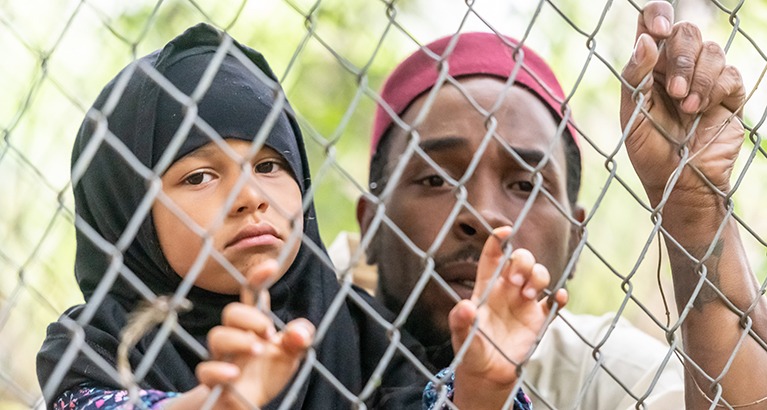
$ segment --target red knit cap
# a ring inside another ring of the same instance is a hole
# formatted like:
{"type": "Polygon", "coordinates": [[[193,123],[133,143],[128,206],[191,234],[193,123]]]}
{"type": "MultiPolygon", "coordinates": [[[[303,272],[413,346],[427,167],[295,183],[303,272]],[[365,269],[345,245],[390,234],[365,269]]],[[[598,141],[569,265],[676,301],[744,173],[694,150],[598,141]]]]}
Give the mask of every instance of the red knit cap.
{"type": "MultiPolygon", "coordinates": [[[[454,78],[470,75],[490,75],[506,80],[512,75],[516,64],[514,52],[519,45],[519,41],[506,36],[500,37],[494,33],[474,32],[461,34],[457,42],[445,60],[448,66],[448,74],[454,78]]],[[[402,62],[388,78],[381,92],[381,97],[400,117],[415,99],[432,88],[438,82],[441,67],[436,59],[421,48],[402,62]]],[[[558,121],[562,120],[564,93],[554,74],[542,58],[530,49],[522,45],[517,56],[522,65],[516,74],[515,83],[523,86],[532,92],[554,112],[558,114],[558,121]]],[[[371,143],[371,154],[375,153],[381,138],[392,124],[392,118],[380,104],[376,110],[374,128],[371,143]]],[[[453,37],[449,35],[425,46],[435,55],[443,57],[453,37]]],[[[566,128],[578,146],[579,143],[571,116],[566,128]]]]}

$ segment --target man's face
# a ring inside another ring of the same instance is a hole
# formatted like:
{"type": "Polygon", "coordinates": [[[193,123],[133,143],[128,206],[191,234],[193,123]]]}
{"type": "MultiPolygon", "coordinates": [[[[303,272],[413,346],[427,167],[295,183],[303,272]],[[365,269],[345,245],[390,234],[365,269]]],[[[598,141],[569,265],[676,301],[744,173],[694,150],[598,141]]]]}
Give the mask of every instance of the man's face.
{"type": "MultiPolygon", "coordinates": [[[[417,152],[413,153],[399,178],[393,171],[407,149],[408,135],[402,131],[393,133],[384,176],[392,191],[384,200],[387,218],[405,234],[417,251],[386,223],[381,224],[368,251],[370,263],[378,263],[379,275],[378,297],[392,310],[399,312],[424,273],[428,274],[428,254],[433,256],[434,270],[460,298],[470,298],[482,246],[493,228],[505,225],[514,226],[517,230],[511,245],[529,249],[539,261],[550,270],[553,285],[560,279],[578,238],[566,215],[575,214],[578,220],[583,219],[583,211],[571,209],[566,192],[566,165],[562,137],[556,137],[557,124],[543,103],[531,93],[516,86],[505,91],[505,83],[493,77],[472,77],[460,81],[463,91],[449,84],[440,89],[428,113],[416,128],[420,138],[419,145],[430,161],[417,152]],[[464,184],[467,205],[460,205],[461,189],[451,185],[445,175],[464,184]],[[497,105],[493,121],[477,109],[489,112],[497,105]],[[487,135],[495,120],[498,126],[488,141],[487,135]],[[532,168],[540,168],[540,178],[536,178],[532,168]],[[535,195],[536,180],[540,180],[540,191],[535,195]],[[515,159],[510,150],[516,152],[524,164],[515,159]],[[432,161],[442,169],[444,175],[428,162],[432,161]]],[[[448,313],[455,303],[455,298],[432,277],[423,290],[408,320],[407,329],[426,345],[436,345],[449,341],[448,313]]],[[[413,125],[428,97],[428,93],[416,99],[403,116],[404,121],[413,125]]],[[[364,235],[374,217],[376,206],[361,200],[360,221],[364,235]]]]}

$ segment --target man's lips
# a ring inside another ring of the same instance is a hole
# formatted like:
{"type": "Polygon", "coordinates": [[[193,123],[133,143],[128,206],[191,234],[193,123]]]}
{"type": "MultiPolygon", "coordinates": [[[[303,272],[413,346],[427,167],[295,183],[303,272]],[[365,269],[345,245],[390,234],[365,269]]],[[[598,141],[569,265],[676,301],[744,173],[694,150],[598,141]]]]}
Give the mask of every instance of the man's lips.
{"type": "Polygon", "coordinates": [[[477,262],[473,259],[466,259],[441,264],[435,269],[440,275],[462,299],[468,299],[471,297],[475,284],[477,269],[477,262]]]}
{"type": "Polygon", "coordinates": [[[271,225],[263,223],[251,224],[246,226],[239,231],[236,236],[225,245],[225,248],[245,248],[261,246],[269,246],[277,244],[280,240],[280,238],[275,230],[271,225]]]}

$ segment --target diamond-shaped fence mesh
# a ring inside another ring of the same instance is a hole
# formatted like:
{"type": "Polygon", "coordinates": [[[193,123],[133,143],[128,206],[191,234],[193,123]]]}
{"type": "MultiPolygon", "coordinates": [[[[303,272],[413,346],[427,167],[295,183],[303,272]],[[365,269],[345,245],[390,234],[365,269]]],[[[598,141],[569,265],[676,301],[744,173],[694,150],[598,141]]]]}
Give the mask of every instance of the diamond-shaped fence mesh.
{"type": "MultiPolygon", "coordinates": [[[[571,332],[571,340],[559,347],[587,353],[587,357],[560,352],[579,368],[582,379],[566,381],[573,390],[558,393],[552,381],[568,367],[554,359],[539,361],[520,372],[521,385],[539,408],[592,408],[598,389],[618,391],[626,408],[640,407],[657,391],[682,384],[681,373],[664,374],[666,365],[697,373],[697,363],[686,356],[680,341],[682,324],[693,305],[677,313],[667,251],[661,246],[659,216],[649,203],[627,155],[619,119],[620,73],[634,46],[636,20],[643,3],[629,0],[584,3],[575,1],[508,2],[502,1],[340,0],[194,1],[0,1],[0,89],[3,93],[0,120],[0,409],[44,407],[35,371],[35,357],[45,337],[46,326],[84,298],[73,276],[77,229],[88,237],[89,227],[76,221],[72,186],[89,170],[90,160],[85,154],[70,173],[71,152],[77,130],[86,115],[96,123],[109,124],[89,109],[102,87],[128,64],[162,46],[190,26],[203,21],[224,30],[241,43],[262,52],[274,70],[302,128],[312,172],[312,192],[320,230],[344,286],[325,315],[334,317],[344,299],[387,329],[393,344],[383,357],[382,368],[400,346],[398,331],[412,312],[412,302],[434,288],[424,287],[430,276],[456,298],[456,290],[432,272],[435,253],[449,239],[459,211],[469,209],[485,228],[493,225],[465,189],[486,154],[483,147],[459,173],[443,169],[415,143],[403,154],[434,166],[432,174],[456,186],[454,204],[447,204],[440,230],[423,245],[385,213],[389,192],[385,189],[371,229],[401,235],[400,248],[428,262],[417,271],[408,292],[414,292],[391,322],[383,319],[348,287],[350,278],[361,284],[370,272],[363,250],[371,244],[372,234],[356,236],[355,203],[360,196],[371,197],[368,182],[371,129],[382,83],[397,63],[418,48],[442,36],[471,31],[498,32],[523,40],[549,63],[561,83],[579,132],[583,175],[578,203],[584,207],[583,240],[577,247],[577,263],[570,269],[568,313],[553,322],[571,332]],[[621,321],[629,322],[662,345],[661,362],[648,364],[647,380],[639,381],[610,366],[611,345],[631,342],[611,330],[621,321]]],[[[767,5],[765,1],[680,0],[673,3],[677,19],[697,23],[705,39],[721,44],[729,63],[740,69],[748,98],[742,112],[746,134],[732,176],[730,219],[736,219],[746,258],[756,276],[753,294],[763,291],[767,269],[764,179],[767,175],[767,146],[761,138],[767,108],[767,86],[762,79],[767,68],[767,5]]],[[[184,281],[170,298],[156,298],[155,291],[139,283],[131,284],[157,308],[158,345],[144,357],[156,358],[161,344],[173,335],[205,358],[205,349],[174,321],[173,307],[189,293],[190,281],[184,281]]],[[[158,168],[147,169],[107,131],[95,143],[109,146],[151,186],[143,211],[125,231],[137,230],[153,203],[175,207],[158,190],[158,168]]],[[[80,322],[67,322],[73,342],[46,383],[56,385],[70,366],[85,356],[120,380],[118,369],[80,339],[89,311],[80,322]]],[[[310,353],[292,385],[299,386],[309,377],[322,377],[351,402],[360,403],[370,397],[374,381],[361,391],[350,391],[310,353]]],[[[179,102],[192,106],[190,97],[174,89],[153,68],[137,65],[136,73],[152,79],[179,102]]],[[[723,409],[744,404],[716,396],[719,373],[695,379],[723,409]]],[[[532,172],[533,199],[556,202],[535,164],[527,167],[532,172]]],[[[532,199],[517,214],[515,235],[525,236],[525,219],[537,217],[532,199]]],[[[138,276],[118,263],[103,278],[137,281],[138,276]]],[[[399,163],[389,163],[387,179],[395,182],[407,177],[399,163]]],[[[99,243],[94,234],[93,243],[119,255],[122,243],[99,243]]],[[[733,314],[745,318],[748,307],[732,302],[733,314]]],[[[487,130],[494,130],[493,114],[487,106],[487,130]]],[[[430,367],[416,363],[414,371],[430,375],[430,367]]],[[[96,291],[90,302],[96,309],[103,295],[96,291]]],[[[226,40],[220,46],[223,52],[237,54],[226,40]]],[[[720,370],[739,350],[736,346],[731,355],[722,358],[720,370]]],[[[707,292],[717,299],[733,289],[707,292]]],[[[305,240],[304,244],[322,256],[316,244],[305,240]]],[[[140,376],[151,362],[133,369],[140,376]]],[[[706,289],[717,281],[700,279],[706,289]]],[[[766,345],[754,334],[744,338],[766,345]]],[[[444,87],[459,83],[446,77],[444,87]]],[[[317,328],[321,338],[328,323],[317,328]]],[[[427,99],[424,112],[435,102],[427,99]]]]}

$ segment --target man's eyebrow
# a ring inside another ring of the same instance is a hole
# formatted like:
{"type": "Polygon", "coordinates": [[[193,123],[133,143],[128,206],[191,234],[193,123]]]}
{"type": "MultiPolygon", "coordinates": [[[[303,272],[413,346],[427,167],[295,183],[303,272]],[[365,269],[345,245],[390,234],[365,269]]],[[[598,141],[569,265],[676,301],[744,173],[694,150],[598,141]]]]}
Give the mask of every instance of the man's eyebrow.
{"type": "MultiPolygon", "coordinates": [[[[467,148],[470,144],[466,138],[451,136],[441,138],[431,139],[420,142],[419,146],[425,153],[430,154],[446,151],[458,148],[467,148]]],[[[538,149],[534,149],[509,146],[507,145],[503,150],[513,150],[527,165],[535,166],[545,159],[546,153],[538,149]]]]}
{"type": "Polygon", "coordinates": [[[419,147],[427,154],[453,149],[459,147],[465,147],[469,145],[469,141],[464,138],[452,136],[448,137],[444,137],[426,140],[419,143],[419,147]]]}
{"type": "Polygon", "coordinates": [[[511,150],[515,152],[525,163],[529,165],[534,166],[540,163],[546,157],[546,153],[540,150],[536,149],[530,149],[515,147],[511,147],[511,150]]]}

